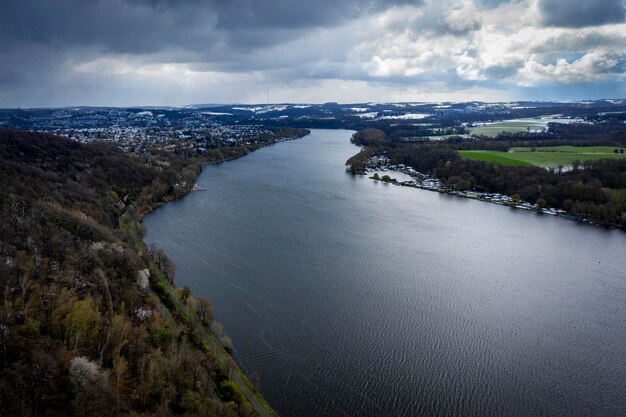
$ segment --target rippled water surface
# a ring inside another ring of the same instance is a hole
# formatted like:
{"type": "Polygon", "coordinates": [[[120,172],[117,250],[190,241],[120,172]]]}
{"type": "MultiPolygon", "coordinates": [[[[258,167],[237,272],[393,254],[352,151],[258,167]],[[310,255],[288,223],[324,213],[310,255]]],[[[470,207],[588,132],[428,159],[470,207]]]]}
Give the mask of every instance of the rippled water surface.
{"type": "Polygon", "coordinates": [[[344,162],[359,150],[348,142],[352,132],[317,130],[302,140],[275,145],[234,161],[206,168],[197,181],[208,192],[197,192],[165,206],[145,218],[147,241],[162,247],[177,264],[177,285],[188,285],[196,294],[208,296],[235,345],[237,359],[248,373],[259,373],[263,393],[282,416],[626,416],[626,233],[593,227],[555,218],[431,192],[378,183],[345,173],[344,162]]]}

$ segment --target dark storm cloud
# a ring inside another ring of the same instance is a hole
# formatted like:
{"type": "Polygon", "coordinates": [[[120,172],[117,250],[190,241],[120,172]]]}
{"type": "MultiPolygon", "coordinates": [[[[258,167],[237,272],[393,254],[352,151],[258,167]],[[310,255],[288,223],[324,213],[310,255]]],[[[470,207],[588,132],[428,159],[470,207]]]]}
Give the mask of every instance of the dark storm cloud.
{"type": "MultiPolygon", "coordinates": [[[[301,1],[281,0],[30,0],[26,1],[9,1],[0,3],[0,59],[3,64],[0,69],[0,98],[23,91],[26,96],[36,87],[73,82],[70,78],[77,67],[101,58],[112,57],[137,64],[182,63],[207,71],[223,71],[237,73],[252,71],[271,71],[282,66],[291,79],[297,78],[295,72],[307,67],[303,62],[319,58],[321,51],[332,50],[334,45],[321,45],[301,51],[281,47],[322,29],[332,29],[353,20],[397,6],[421,4],[422,0],[349,0],[337,2],[333,0],[301,1]],[[277,48],[282,55],[275,55],[277,48]]],[[[345,39],[327,40],[333,44],[343,44],[345,39]]],[[[89,71],[99,71],[98,65],[90,65],[89,71]]],[[[94,74],[94,83],[99,82],[94,74]]]]}
{"type": "Polygon", "coordinates": [[[539,8],[542,14],[543,23],[548,26],[569,27],[575,28],[602,25],[612,23],[622,23],[625,19],[625,6],[623,0],[578,0],[574,1],[566,0],[539,0],[539,8]]]}
{"type": "Polygon", "coordinates": [[[0,75],[0,84],[15,83],[21,78],[36,77],[36,73],[46,71],[48,76],[63,69],[61,63],[71,61],[77,62],[106,54],[157,55],[155,59],[167,62],[191,62],[213,64],[217,67],[233,67],[241,65],[240,71],[253,69],[254,62],[245,58],[252,52],[290,41],[317,28],[332,27],[345,21],[397,5],[419,2],[402,0],[392,1],[354,0],[338,2],[327,0],[308,2],[285,0],[254,1],[250,0],[221,1],[127,0],[30,0],[3,2],[0,8],[0,55],[3,65],[0,75]]]}
{"type": "Polygon", "coordinates": [[[38,0],[39,1],[11,2],[3,5],[0,15],[0,48],[5,49],[13,47],[17,44],[43,44],[53,48],[66,49],[81,46],[89,46],[120,53],[151,53],[187,41],[198,41],[211,32],[215,22],[215,14],[203,9],[194,10],[184,7],[177,10],[162,11],[155,7],[129,3],[121,0],[97,1],[64,0],[60,1],[38,0]]]}
{"type": "Polygon", "coordinates": [[[346,1],[326,0],[319,0],[310,2],[287,0],[268,0],[262,1],[246,0],[218,1],[213,2],[213,7],[219,17],[219,26],[226,29],[263,29],[272,28],[295,29],[333,25],[349,19],[383,10],[393,6],[408,4],[418,4],[422,1],[408,0],[385,1],[381,0],[350,0],[346,1]]]}
{"type": "Polygon", "coordinates": [[[78,0],[35,0],[5,2],[0,8],[0,48],[6,48],[11,41],[44,43],[60,47],[76,45],[96,45],[117,53],[150,53],[170,47],[195,50],[209,48],[219,43],[244,48],[269,45],[281,41],[289,32],[300,32],[307,29],[332,26],[350,19],[397,5],[419,3],[419,1],[398,0],[394,1],[354,0],[337,2],[333,0],[319,0],[312,2],[285,0],[256,1],[252,0],[215,1],[131,0],[88,1],[78,0]]]}

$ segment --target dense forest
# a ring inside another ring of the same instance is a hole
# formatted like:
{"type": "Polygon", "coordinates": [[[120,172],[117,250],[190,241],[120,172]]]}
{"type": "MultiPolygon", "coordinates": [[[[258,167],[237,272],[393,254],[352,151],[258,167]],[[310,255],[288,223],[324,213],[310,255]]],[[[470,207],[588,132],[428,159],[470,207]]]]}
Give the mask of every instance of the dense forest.
{"type": "MultiPolygon", "coordinates": [[[[440,179],[451,189],[502,193],[544,207],[560,208],[579,218],[586,218],[592,221],[626,229],[626,159],[587,161],[576,161],[569,171],[559,173],[537,167],[504,166],[487,162],[470,160],[461,157],[455,150],[471,148],[454,141],[444,142],[404,143],[392,140],[382,131],[375,129],[366,129],[355,134],[352,141],[365,147],[362,151],[348,160],[347,164],[356,172],[360,171],[366,159],[375,154],[386,154],[394,164],[402,163],[440,179]]],[[[575,144],[604,144],[623,143],[625,136],[611,136],[605,141],[599,139],[600,134],[592,135],[587,133],[588,141],[578,140],[575,144]]],[[[474,149],[486,149],[507,150],[511,143],[502,139],[489,142],[473,141],[474,149]]],[[[570,140],[564,139],[560,141],[532,142],[536,145],[570,144],[570,140]]],[[[612,132],[608,128],[603,132],[612,132]]]]}
{"type": "MultiPolygon", "coordinates": [[[[191,316],[228,350],[230,342],[214,319],[208,300],[194,298],[187,289],[169,288],[182,299],[180,307],[174,304],[159,277],[174,281],[175,267],[159,249],[145,247],[140,216],[157,205],[187,192],[204,161],[186,161],[173,154],[152,155],[148,158],[126,155],[112,145],[79,143],[47,134],[0,129],[0,395],[0,416],[90,416],[107,415],[253,416],[254,411],[231,376],[237,369],[232,359],[227,359],[228,367],[190,331],[191,316]],[[171,309],[163,313],[164,305],[171,309]]],[[[249,149],[229,149],[214,158],[245,154],[249,149]]]]}

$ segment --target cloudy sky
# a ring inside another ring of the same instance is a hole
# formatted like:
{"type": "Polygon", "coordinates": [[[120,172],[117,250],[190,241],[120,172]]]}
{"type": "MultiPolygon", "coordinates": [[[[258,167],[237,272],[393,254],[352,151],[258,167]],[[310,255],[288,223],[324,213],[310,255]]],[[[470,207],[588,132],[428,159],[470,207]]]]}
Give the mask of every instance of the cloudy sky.
{"type": "Polygon", "coordinates": [[[32,107],[86,105],[180,105],[194,103],[260,103],[271,102],[320,102],[508,100],[567,100],[626,97],[626,0],[219,0],[14,0],[0,3],[0,107],[32,107]]]}

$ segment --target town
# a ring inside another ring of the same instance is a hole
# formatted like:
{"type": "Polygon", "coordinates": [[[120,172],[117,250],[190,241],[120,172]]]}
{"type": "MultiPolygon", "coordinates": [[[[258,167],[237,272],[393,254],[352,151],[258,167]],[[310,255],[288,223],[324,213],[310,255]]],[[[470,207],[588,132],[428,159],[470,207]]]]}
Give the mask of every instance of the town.
{"type": "Polygon", "coordinates": [[[219,147],[261,143],[274,133],[269,129],[253,125],[227,125],[215,120],[213,116],[200,112],[181,109],[129,109],[107,108],[66,108],[64,109],[41,109],[8,111],[0,112],[0,126],[26,129],[38,132],[48,132],[84,143],[95,141],[114,143],[125,152],[141,154],[147,151],[171,151],[185,158],[201,155],[208,149],[213,149],[219,147]]]}

